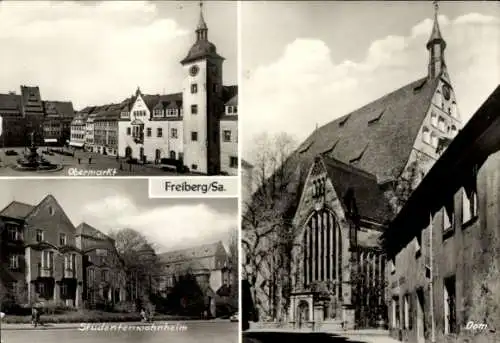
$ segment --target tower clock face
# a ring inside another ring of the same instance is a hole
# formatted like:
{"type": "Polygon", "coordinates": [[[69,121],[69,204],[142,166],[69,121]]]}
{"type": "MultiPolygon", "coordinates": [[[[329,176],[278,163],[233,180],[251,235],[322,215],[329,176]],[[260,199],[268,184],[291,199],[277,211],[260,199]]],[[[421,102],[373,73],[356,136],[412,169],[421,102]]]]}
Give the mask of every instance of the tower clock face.
{"type": "Polygon", "coordinates": [[[191,76],[195,76],[197,75],[199,71],[199,67],[196,65],[194,65],[190,68],[189,72],[191,76]]]}
{"type": "Polygon", "coordinates": [[[445,100],[449,100],[450,98],[450,88],[448,86],[444,85],[442,88],[443,95],[445,99],[445,100]]]}

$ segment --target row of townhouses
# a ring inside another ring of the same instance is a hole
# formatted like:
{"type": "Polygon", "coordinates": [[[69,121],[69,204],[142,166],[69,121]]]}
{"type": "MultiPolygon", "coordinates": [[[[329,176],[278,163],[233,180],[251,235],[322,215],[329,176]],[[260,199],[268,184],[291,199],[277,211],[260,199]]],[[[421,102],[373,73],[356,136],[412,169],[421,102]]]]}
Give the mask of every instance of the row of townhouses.
{"type": "MultiPolygon", "coordinates": [[[[55,198],[49,195],[35,205],[13,201],[0,211],[0,287],[15,296],[15,301],[20,305],[32,303],[38,303],[62,305],[79,308],[85,307],[92,308],[102,304],[112,305],[141,299],[148,286],[135,283],[136,275],[127,274],[125,266],[116,249],[114,240],[87,223],[82,223],[75,227],[55,198]]],[[[210,314],[215,316],[217,303],[231,296],[232,277],[231,260],[222,242],[217,242],[179,251],[166,252],[158,256],[162,266],[160,275],[155,275],[154,289],[148,290],[167,298],[180,276],[188,272],[194,275],[210,307],[210,314]]],[[[155,251],[148,246],[139,249],[139,257],[144,259],[156,257],[155,251]]]]}
{"type": "Polygon", "coordinates": [[[238,159],[238,109],[237,86],[223,86],[223,58],[218,54],[215,45],[208,40],[208,28],[201,13],[196,33],[196,41],[181,63],[185,75],[182,85],[181,92],[167,95],[153,95],[143,94],[138,88],[135,95],[119,103],[85,108],[78,113],[71,124],[70,146],[98,153],[136,159],[141,162],[159,164],[162,159],[170,159],[179,160],[192,171],[207,174],[224,174],[237,175],[238,159]]]}
{"type": "Polygon", "coordinates": [[[2,129],[0,133],[0,143],[3,147],[24,146],[31,144],[31,133],[34,133],[35,143],[39,145],[46,144],[64,144],[70,140],[70,126],[75,114],[72,103],[67,101],[48,101],[42,100],[39,87],[23,86],[20,87],[20,95],[13,91],[6,94],[0,94],[0,115],[2,123],[2,129]]]}

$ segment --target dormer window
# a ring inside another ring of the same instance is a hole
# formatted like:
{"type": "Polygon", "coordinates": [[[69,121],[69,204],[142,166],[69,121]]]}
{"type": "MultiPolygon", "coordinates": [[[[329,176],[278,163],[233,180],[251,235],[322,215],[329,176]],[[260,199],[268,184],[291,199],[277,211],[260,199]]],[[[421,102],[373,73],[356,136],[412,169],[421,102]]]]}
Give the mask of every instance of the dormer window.
{"type": "Polygon", "coordinates": [[[162,117],[163,115],[163,110],[161,109],[155,109],[154,112],[154,117],[162,117]]]}
{"type": "Polygon", "coordinates": [[[446,132],[446,123],[444,118],[443,117],[439,117],[438,123],[438,127],[442,132],[446,132]]]}
{"type": "Polygon", "coordinates": [[[227,112],[226,110],[227,114],[232,114],[233,113],[232,108],[232,106],[227,106],[227,112]]]}
{"type": "Polygon", "coordinates": [[[438,123],[437,114],[433,112],[431,114],[431,125],[435,127],[438,127],[438,123]]]}
{"type": "Polygon", "coordinates": [[[424,143],[431,144],[430,134],[430,130],[426,127],[423,127],[422,136],[422,140],[423,138],[424,143]]]}
{"type": "Polygon", "coordinates": [[[59,245],[61,246],[65,246],[67,243],[67,237],[65,233],[61,233],[59,236],[59,245]]]}
{"type": "Polygon", "coordinates": [[[169,109],[165,110],[167,111],[167,116],[171,117],[176,116],[177,116],[178,110],[176,109],[169,109]]]}
{"type": "Polygon", "coordinates": [[[121,117],[124,118],[128,118],[130,116],[130,112],[128,111],[122,111],[121,113],[121,117]]]}

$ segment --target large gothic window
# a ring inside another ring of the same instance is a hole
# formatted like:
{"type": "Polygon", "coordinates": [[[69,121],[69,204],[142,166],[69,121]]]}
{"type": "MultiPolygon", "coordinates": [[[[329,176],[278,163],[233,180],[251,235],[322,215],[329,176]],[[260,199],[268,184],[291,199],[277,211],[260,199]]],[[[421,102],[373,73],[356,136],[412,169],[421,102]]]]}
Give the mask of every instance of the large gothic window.
{"type": "Polygon", "coordinates": [[[316,212],[312,215],[307,223],[304,233],[303,245],[304,251],[304,266],[303,270],[304,280],[304,285],[306,286],[315,281],[323,281],[338,280],[340,271],[339,266],[341,262],[341,242],[340,231],[334,216],[329,210],[322,210],[316,212]]]}

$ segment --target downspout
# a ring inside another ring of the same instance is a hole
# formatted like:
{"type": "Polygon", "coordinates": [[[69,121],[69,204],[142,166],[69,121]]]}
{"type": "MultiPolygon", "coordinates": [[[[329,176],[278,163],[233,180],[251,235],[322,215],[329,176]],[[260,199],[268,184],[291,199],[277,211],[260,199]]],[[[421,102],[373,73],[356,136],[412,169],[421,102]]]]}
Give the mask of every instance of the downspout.
{"type": "Polygon", "coordinates": [[[429,261],[430,277],[429,289],[430,291],[430,301],[431,323],[431,342],[434,343],[436,342],[435,328],[434,305],[433,279],[433,219],[431,213],[430,217],[430,221],[429,232],[430,240],[429,244],[430,248],[429,256],[430,262],[429,261]]]}

